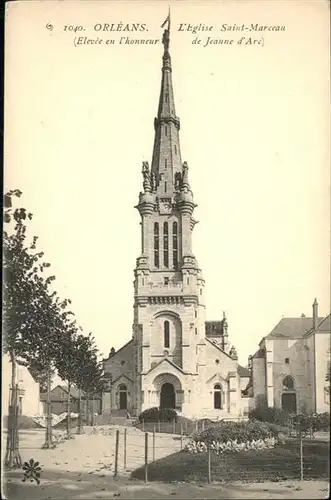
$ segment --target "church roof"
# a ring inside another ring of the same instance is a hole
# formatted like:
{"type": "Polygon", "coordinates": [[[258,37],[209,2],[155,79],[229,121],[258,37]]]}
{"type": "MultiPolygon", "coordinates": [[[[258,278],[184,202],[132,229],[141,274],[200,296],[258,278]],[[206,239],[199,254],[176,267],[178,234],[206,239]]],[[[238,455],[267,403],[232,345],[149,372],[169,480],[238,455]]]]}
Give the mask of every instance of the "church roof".
{"type": "Polygon", "coordinates": [[[252,358],[263,358],[265,357],[263,352],[262,349],[259,348],[252,356],[252,358]]]}
{"type": "Polygon", "coordinates": [[[316,331],[325,331],[330,332],[331,328],[331,316],[330,314],[326,317],[319,323],[317,328],[316,331]]]}
{"type": "MultiPolygon", "coordinates": [[[[298,318],[282,318],[279,322],[269,334],[265,337],[266,339],[279,338],[301,338],[308,332],[313,328],[313,318],[305,317],[298,318]]],[[[318,322],[321,323],[324,318],[318,318],[318,322]]]]}
{"type": "Polygon", "coordinates": [[[111,358],[115,356],[119,353],[124,349],[130,345],[133,341],[133,339],[132,339],[125,344],[119,349],[117,350],[119,351],[115,351],[114,354],[109,354],[108,357],[103,359],[103,362],[107,361],[111,358]]]}
{"type": "Polygon", "coordinates": [[[237,371],[239,377],[244,378],[249,378],[251,374],[249,370],[246,368],[238,364],[237,371]]]}

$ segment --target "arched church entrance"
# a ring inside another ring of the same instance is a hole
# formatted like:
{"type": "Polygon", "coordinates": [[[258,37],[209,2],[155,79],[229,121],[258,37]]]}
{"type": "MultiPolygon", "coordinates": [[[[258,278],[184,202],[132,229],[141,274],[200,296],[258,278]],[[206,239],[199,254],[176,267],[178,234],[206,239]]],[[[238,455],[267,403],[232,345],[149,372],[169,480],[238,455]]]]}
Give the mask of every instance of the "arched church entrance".
{"type": "Polygon", "coordinates": [[[119,387],[119,409],[122,410],[127,410],[127,388],[125,384],[121,384],[119,387]]]}
{"type": "Polygon", "coordinates": [[[160,408],[166,408],[175,409],[176,405],[176,395],[174,386],[170,383],[164,383],[161,388],[160,397],[160,408]]]}
{"type": "Polygon", "coordinates": [[[290,413],[296,413],[297,409],[297,405],[295,388],[294,381],[293,377],[289,376],[286,376],[283,380],[283,390],[281,398],[282,409],[290,413]]]}
{"type": "Polygon", "coordinates": [[[176,375],[169,373],[160,373],[153,381],[153,386],[154,390],[151,396],[153,403],[161,408],[175,409],[181,411],[182,405],[184,402],[184,393],[182,389],[182,385],[180,380],[176,375]]]}
{"type": "Polygon", "coordinates": [[[296,394],[294,393],[283,393],[282,396],[282,409],[290,413],[296,413],[296,394]]]}

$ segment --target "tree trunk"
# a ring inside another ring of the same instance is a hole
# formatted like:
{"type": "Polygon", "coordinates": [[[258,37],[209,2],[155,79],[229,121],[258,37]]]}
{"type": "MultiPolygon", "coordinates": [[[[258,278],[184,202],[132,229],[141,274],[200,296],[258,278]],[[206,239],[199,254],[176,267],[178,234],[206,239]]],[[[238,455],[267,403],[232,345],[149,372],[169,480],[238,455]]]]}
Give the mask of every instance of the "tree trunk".
{"type": "Polygon", "coordinates": [[[10,358],[12,366],[11,383],[10,399],[9,403],[7,439],[6,448],[6,453],[4,463],[7,468],[18,468],[22,467],[22,460],[19,452],[18,411],[18,386],[16,382],[16,358],[15,353],[13,350],[10,354],[10,358]]]}
{"type": "Polygon", "coordinates": [[[90,409],[89,400],[89,396],[90,395],[86,394],[85,406],[86,412],[86,423],[89,427],[90,423],[90,409]]]}
{"type": "Polygon", "coordinates": [[[67,411],[67,439],[71,439],[71,414],[70,416],[71,410],[71,384],[69,380],[68,382],[68,392],[67,411]]]}
{"type": "Polygon", "coordinates": [[[52,422],[51,401],[51,367],[48,368],[47,377],[47,392],[46,413],[46,423],[45,438],[45,442],[43,446],[43,448],[51,448],[52,446],[52,422]]]}
{"type": "Polygon", "coordinates": [[[94,409],[95,411],[94,404],[94,394],[92,394],[91,403],[91,415],[92,413],[91,418],[92,416],[91,421],[91,425],[94,426],[95,424],[95,413],[94,409]]]}
{"type": "Polygon", "coordinates": [[[82,392],[80,388],[79,390],[78,413],[78,427],[77,432],[78,434],[82,434],[83,433],[82,424],[82,392]]]}

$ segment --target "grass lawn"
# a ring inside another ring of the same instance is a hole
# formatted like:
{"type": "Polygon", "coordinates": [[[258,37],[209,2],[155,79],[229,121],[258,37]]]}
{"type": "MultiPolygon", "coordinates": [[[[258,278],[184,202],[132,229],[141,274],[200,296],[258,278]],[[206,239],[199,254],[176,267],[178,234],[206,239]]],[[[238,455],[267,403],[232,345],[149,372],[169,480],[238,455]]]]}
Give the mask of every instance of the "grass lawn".
{"type": "MultiPolygon", "coordinates": [[[[228,453],[222,456],[211,454],[211,481],[222,481],[231,482],[240,480],[249,482],[282,481],[288,479],[300,479],[300,446],[299,441],[293,439],[272,449],[268,449],[257,452],[252,450],[238,453],[228,453]]],[[[160,481],[203,482],[207,481],[208,462],[207,453],[193,454],[183,451],[171,455],[148,465],[148,481],[160,481]]],[[[304,479],[327,479],[329,475],[329,444],[325,442],[305,440],[303,448],[304,454],[303,467],[304,479]]],[[[139,479],[144,479],[144,467],[134,470],[131,477],[139,479]]]]}

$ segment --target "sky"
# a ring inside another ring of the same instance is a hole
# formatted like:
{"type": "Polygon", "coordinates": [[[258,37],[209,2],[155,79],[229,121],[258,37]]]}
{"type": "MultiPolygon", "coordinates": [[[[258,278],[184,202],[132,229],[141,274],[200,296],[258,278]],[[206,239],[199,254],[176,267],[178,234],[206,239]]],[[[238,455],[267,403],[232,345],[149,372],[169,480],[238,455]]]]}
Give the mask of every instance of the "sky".
{"type": "MultiPolygon", "coordinates": [[[[242,364],[283,316],[311,315],[313,299],[318,297],[320,316],[328,314],[330,301],[329,262],[330,225],[329,138],[329,10],[325,0],[299,1],[203,1],[171,1],[171,50],[176,111],[181,121],[180,135],[182,159],[189,164],[191,185],[197,205],[194,216],[199,222],[193,232],[193,249],[206,281],[206,320],[221,319],[224,310],[228,316],[230,342],[236,346],[242,364]],[[223,23],[237,24],[285,25],[285,31],[251,32],[250,36],[264,44],[238,45],[237,41],[248,33],[218,30],[223,23]],[[180,24],[213,26],[212,32],[179,31],[180,24]],[[208,38],[233,40],[233,45],[205,44],[208,38]],[[201,44],[192,43],[197,36],[201,44]]],[[[119,44],[120,37],[162,39],[161,25],[168,13],[168,2],[72,1],[20,2],[7,3],[5,89],[5,189],[19,188],[23,193],[19,202],[34,214],[28,233],[39,237],[38,244],[56,277],[56,287],[61,297],[71,298],[73,311],[85,332],[93,332],[101,352],[105,358],[113,345],[116,349],[131,339],[133,318],[133,268],[141,250],[139,216],[135,207],[142,186],[141,161],[151,161],[154,134],[153,121],[157,111],[161,74],[162,44],[119,44]],[[148,33],[95,32],[93,26],[104,23],[146,23],[148,33]],[[101,44],[74,45],[77,36],[103,40],[101,44]],[[73,31],[65,26],[83,26],[82,31],[73,31]],[[105,39],[114,39],[116,44],[106,44],[105,39]]]]}

